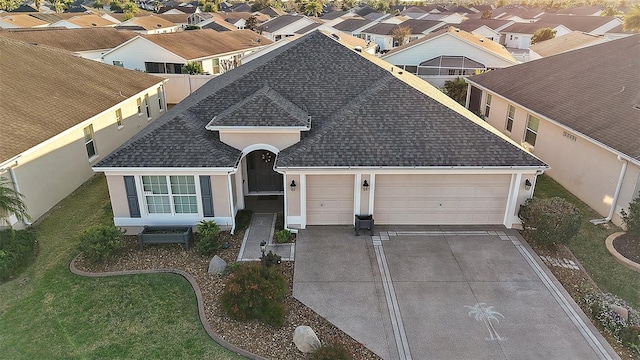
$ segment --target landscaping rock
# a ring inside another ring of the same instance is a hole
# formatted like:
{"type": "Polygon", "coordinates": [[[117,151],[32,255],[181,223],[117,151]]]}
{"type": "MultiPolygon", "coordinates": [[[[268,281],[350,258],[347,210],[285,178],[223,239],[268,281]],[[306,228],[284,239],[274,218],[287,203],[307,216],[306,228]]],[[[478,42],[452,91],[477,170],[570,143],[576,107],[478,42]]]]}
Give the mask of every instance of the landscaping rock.
{"type": "Polygon", "coordinates": [[[301,352],[306,353],[311,353],[317,350],[321,345],[320,341],[314,331],[308,326],[299,326],[294,330],[293,341],[294,343],[301,352]]]}
{"type": "Polygon", "coordinates": [[[610,308],[618,314],[622,318],[626,321],[628,321],[629,313],[628,309],[618,305],[613,304],[609,306],[611,307],[610,308]]]}
{"type": "Polygon", "coordinates": [[[225,261],[219,257],[220,256],[215,255],[210,262],[208,270],[208,273],[213,274],[220,274],[224,272],[226,268],[227,265],[225,261]]]}

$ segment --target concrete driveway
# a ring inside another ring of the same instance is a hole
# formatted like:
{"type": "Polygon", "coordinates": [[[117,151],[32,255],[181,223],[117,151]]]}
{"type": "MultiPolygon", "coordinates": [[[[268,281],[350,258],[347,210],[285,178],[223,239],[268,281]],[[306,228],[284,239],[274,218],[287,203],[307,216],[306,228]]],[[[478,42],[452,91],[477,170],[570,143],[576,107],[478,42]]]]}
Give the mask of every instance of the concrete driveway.
{"type": "Polygon", "coordinates": [[[615,359],[619,358],[543,264],[524,242],[517,232],[500,227],[488,228],[467,227],[379,228],[376,236],[354,236],[352,227],[311,227],[298,233],[295,258],[294,296],[351,336],[385,359],[615,359]]]}

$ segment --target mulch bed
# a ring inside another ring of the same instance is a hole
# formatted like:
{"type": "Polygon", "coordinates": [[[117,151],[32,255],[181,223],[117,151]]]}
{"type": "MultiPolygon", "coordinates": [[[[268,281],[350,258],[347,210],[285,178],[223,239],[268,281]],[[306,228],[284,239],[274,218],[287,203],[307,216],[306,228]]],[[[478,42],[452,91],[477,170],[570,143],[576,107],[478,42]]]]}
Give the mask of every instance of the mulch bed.
{"type": "Polygon", "coordinates": [[[626,258],[636,263],[640,264],[640,237],[627,233],[616,238],[613,242],[613,247],[622,255],[626,258]]]}
{"type": "MultiPolygon", "coordinates": [[[[229,317],[219,305],[219,298],[224,290],[229,275],[213,275],[207,273],[210,257],[201,256],[192,248],[186,252],[181,245],[173,244],[146,245],[143,251],[138,251],[137,236],[124,236],[124,248],[119,250],[103,264],[95,264],[79,256],[75,264],[78,269],[88,272],[104,272],[130,270],[169,269],[183,270],[194,277],[202,292],[206,316],[213,330],[227,341],[241,348],[263,357],[277,359],[307,359],[308,355],[301,353],[292,341],[293,334],[296,327],[302,325],[310,326],[316,333],[323,344],[332,342],[341,343],[352,353],[355,359],[380,359],[379,357],[293,297],[292,290],[294,267],[293,262],[284,262],[280,265],[288,281],[289,288],[285,300],[287,312],[285,324],[282,328],[274,328],[256,321],[240,322],[229,317]]],[[[219,251],[217,255],[230,264],[236,261],[242,242],[243,232],[239,232],[232,236],[228,233],[222,233],[222,242],[228,241],[231,247],[219,251]]]]}

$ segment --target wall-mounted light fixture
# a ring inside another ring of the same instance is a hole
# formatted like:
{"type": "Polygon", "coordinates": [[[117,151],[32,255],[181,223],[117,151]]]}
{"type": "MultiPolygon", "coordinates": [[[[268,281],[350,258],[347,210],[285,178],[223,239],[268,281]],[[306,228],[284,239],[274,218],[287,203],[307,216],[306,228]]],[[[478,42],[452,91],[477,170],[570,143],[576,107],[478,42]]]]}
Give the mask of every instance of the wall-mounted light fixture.
{"type": "Polygon", "coordinates": [[[525,190],[530,190],[532,185],[532,184],[529,179],[526,179],[525,182],[525,190]]]}
{"type": "Polygon", "coordinates": [[[363,191],[368,191],[370,186],[367,180],[364,180],[364,181],[362,185],[363,191]]]}
{"type": "Polygon", "coordinates": [[[290,184],[290,187],[291,191],[295,191],[297,186],[295,180],[292,180],[290,184]]]}

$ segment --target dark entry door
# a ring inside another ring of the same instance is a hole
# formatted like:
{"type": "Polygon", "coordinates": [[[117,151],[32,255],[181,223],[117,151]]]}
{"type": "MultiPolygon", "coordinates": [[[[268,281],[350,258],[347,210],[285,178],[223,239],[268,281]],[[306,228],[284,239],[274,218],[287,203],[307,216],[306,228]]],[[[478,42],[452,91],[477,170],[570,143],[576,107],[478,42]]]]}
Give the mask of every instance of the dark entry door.
{"type": "Polygon", "coordinates": [[[469,101],[469,105],[468,109],[472,112],[477,115],[480,115],[480,103],[482,95],[482,90],[479,89],[473,86],[471,86],[471,91],[469,101]]]}
{"type": "Polygon", "coordinates": [[[264,150],[256,150],[247,155],[248,183],[248,188],[250,193],[263,192],[278,192],[283,191],[283,179],[282,175],[274,171],[273,167],[276,155],[270,151],[264,150]]]}

